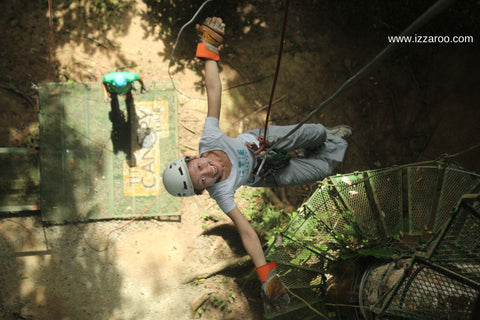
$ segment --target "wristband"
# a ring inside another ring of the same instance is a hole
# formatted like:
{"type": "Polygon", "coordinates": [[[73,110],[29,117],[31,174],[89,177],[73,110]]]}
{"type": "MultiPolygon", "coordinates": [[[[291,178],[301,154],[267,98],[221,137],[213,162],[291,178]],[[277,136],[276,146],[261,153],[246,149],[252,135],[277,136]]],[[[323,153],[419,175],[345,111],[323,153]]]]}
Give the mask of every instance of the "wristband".
{"type": "Polygon", "coordinates": [[[211,51],[207,49],[206,44],[207,43],[198,43],[196,53],[196,57],[200,58],[204,58],[216,61],[219,61],[220,59],[220,55],[211,51]]]}
{"type": "Polygon", "coordinates": [[[275,260],[270,262],[257,268],[256,269],[258,276],[260,281],[263,282],[267,281],[269,277],[269,272],[275,269],[277,265],[275,260]]]}

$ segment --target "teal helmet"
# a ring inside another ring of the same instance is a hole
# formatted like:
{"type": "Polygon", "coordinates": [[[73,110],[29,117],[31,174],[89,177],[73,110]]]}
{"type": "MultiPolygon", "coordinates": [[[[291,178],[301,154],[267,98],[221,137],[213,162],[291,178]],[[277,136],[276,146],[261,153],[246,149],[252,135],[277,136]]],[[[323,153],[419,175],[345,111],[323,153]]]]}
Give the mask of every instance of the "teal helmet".
{"type": "Polygon", "coordinates": [[[124,87],[127,83],[127,80],[123,74],[119,73],[117,73],[114,77],[114,82],[116,86],[120,88],[124,87]]]}

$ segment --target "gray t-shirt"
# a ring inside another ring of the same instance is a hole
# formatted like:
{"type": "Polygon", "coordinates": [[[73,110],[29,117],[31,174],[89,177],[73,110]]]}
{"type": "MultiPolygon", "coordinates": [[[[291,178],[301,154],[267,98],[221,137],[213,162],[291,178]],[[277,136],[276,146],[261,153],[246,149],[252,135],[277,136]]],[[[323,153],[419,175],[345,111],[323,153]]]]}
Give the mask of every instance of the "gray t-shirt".
{"type": "Polygon", "coordinates": [[[246,145],[247,142],[251,143],[253,142],[258,144],[258,139],[254,134],[248,133],[241,134],[235,138],[228,137],[220,131],[218,119],[211,117],[207,117],[205,122],[203,134],[199,144],[199,155],[209,151],[220,150],[226,153],[232,165],[231,173],[225,180],[217,183],[207,188],[207,190],[212,198],[215,199],[222,211],[227,213],[234,209],[236,205],[234,199],[235,191],[241,186],[245,184],[250,177],[254,168],[256,165],[255,158],[253,154],[246,145]]]}

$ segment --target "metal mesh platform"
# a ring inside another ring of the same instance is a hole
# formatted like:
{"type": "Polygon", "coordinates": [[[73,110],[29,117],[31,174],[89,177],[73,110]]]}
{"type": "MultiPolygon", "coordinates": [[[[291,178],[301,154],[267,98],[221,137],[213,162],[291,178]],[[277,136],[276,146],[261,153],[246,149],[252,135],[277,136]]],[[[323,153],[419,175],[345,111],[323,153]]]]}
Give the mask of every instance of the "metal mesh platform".
{"type": "Polygon", "coordinates": [[[382,314],[386,316],[398,316],[404,319],[430,319],[434,320],[443,319],[470,319],[480,292],[480,288],[477,284],[464,281],[461,277],[456,277],[442,269],[415,260],[403,279],[399,284],[386,310],[382,314]]]}
{"type": "Polygon", "coordinates": [[[99,83],[50,83],[40,85],[40,143],[41,207],[43,220],[56,223],[61,222],[135,217],[141,214],[146,217],[167,216],[180,216],[180,203],[178,199],[170,196],[164,191],[161,177],[164,166],[177,157],[177,106],[176,93],[170,83],[159,83],[151,82],[146,94],[136,94],[134,102],[121,96],[109,103],[104,102],[102,87],[99,83]],[[137,140],[137,129],[142,126],[150,128],[153,132],[154,141],[153,145],[142,148],[137,140]]]}
{"type": "Polygon", "coordinates": [[[430,255],[430,260],[435,263],[454,272],[458,273],[476,282],[480,283],[480,238],[477,236],[480,232],[480,210],[474,208],[471,203],[479,203],[480,198],[475,201],[464,197],[460,206],[456,211],[454,216],[441,235],[435,248],[430,255]]]}
{"type": "MultiPolygon", "coordinates": [[[[405,237],[418,240],[426,236],[431,239],[443,229],[452,216],[453,211],[462,195],[471,192],[479,187],[480,180],[478,175],[459,168],[455,163],[433,162],[429,164],[404,166],[332,176],[319,183],[319,187],[303,205],[282,233],[282,241],[276,241],[266,252],[267,260],[276,260],[282,282],[297,295],[309,303],[318,303],[325,275],[329,272],[339,260],[367,253],[376,257],[389,258],[397,251],[382,248],[390,247],[393,241],[401,238],[403,244],[407,243],[405,237]]],[[[477,240],[475,242],[479,222],[472,216],[452,225],[432,259],[443,265],[458,272],[459,268],[476,281],[479,277],[477,240]],[[450,259],[456,260],[453,265],[449,264],[450,259]]],[[[422,267],[413,281],[426,281],[444,276],[443,270],[432,270],[422,267]]],[[[403,291],[413,301],[422,299],[416,295],[415,287],[407,283],[409,287],[403,291]]],[[[469,303],[478,293],[474,290],[468,298],[469,303]]],[[[267,318],[277,318],[277,314],[267,312],[267,318]]],[[[461,289],[466,284],[447,284],[461,289]]],[[[427,314],[421,314],[418,318],[427,319],[427,314]]],[[[419,246],[419,242],[413,242],[408,246],[419,246]]],[[[402,299],[399,308],[406,308],[402,299]]],[[[417,293],[419,295],[428,293],[428,287],[425,292],[417,293]]],[[[411,307],[424,308],[423,304],[411,307]]],[[[457,219],[462,219],[463,215],[459,214],[457,219]]],[[[391,312],[396,316],[404,314],[391,312]]]]}
{"type": "Polygon", "coordinates": [[[477,236],[480,231],[480,215],[472,203],[478,203],[480,199],[478,195],[464,196],[458,207],[455,208],[443,230],[436,238],[429,252],[413,257],[403,276],[387,297],[377,304],[381,306],[378,313],[388,317],[394,316],[406,319],[473,319],[478,311],[480,295],[480,243],[477,236]]]}

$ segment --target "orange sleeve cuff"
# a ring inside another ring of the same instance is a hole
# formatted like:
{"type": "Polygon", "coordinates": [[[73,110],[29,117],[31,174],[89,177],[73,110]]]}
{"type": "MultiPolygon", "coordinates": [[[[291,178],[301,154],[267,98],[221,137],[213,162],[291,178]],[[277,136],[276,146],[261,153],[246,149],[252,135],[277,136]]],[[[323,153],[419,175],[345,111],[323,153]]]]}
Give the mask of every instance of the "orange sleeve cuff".
{"type": "Polygon", "coordinates": [[[196,57],[209,59],[211,60],[218,61],[221,59],[220,58],[219,54],[217,54],[207,49],[205,43],[200,43],[197,45],[196,56],[196,57]]]}
{"type": "Polygon", "coordinates": [[[275,269],[277,265],[276,261],[272,261],[270,262],[257,268],[256,269],[259,279],[262,282],[264,282],[268,280],[268,275],[271,270],[275,269]]]}

